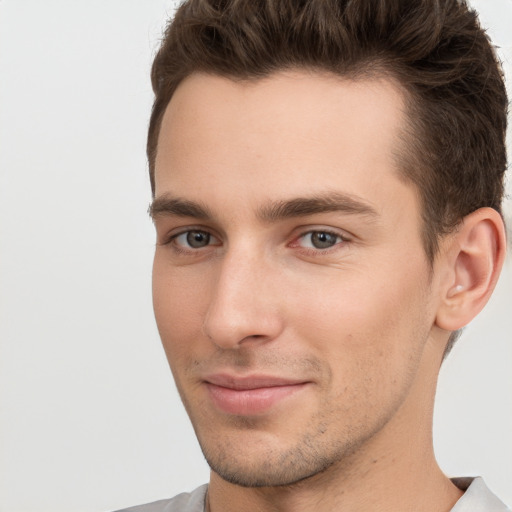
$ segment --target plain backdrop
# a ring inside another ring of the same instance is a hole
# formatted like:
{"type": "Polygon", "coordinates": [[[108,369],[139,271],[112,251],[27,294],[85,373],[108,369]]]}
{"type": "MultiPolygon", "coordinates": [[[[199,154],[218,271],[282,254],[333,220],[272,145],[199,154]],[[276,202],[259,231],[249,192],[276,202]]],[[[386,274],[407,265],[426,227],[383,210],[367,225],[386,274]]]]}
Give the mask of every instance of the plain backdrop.
{"type": "MultiPolygon", "coordinates": [[[[153,320],[150,286],[154,230],[146,212],[150,199],[145,152],[146,129],[152,98],[149,80],[150,64],[167,17],[173,13],[174,3],[169,0],[0,0],[0,510],[4,512],[101,512],[172,496],[208,480],[208,470],[175,390],[153,320]]],[[[488,308],[469,326],[442,370],[435,419],[435,446],[441,465],[448,475],[483,475],[491,488],[512,505],[512,266],[510,256],[497,291],[488,308]]],[[[510,81],[512,64],[512,0],[482,0],[474,2],[500,51],[510,81]]]]}

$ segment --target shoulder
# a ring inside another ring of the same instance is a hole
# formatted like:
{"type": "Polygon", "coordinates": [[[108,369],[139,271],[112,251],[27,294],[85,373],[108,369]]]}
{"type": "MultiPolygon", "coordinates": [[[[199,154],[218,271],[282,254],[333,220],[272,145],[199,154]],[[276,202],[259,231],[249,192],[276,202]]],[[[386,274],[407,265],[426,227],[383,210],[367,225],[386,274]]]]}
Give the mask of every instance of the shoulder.
{"type": "Polygon", "coordinates": [[[465,492],[450,512],[510,512],[509,508],[491,492],[481,477],[474,478],[453,478],[452,481],[455,485],[465,492]]]}
{"type": "Polygon", "coordinates": [[[189,493],[182,493],[170,499],[166,499],[157,501],[143,505],[136,506],[116,511],[117,512],[204,512],[204,506],[207,484],[203,485],[189,493]]]}

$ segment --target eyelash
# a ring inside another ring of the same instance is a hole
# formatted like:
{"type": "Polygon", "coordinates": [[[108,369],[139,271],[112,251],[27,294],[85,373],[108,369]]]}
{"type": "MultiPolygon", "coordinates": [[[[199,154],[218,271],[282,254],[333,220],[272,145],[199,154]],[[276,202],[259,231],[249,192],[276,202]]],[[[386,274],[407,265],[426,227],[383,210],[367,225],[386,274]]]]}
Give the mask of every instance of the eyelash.
{"type": "Polygon", "coordinates": [[[178,254],[191,255],[199,255],[201,251],[199,250],[201,249],[209,247],[213,244],[209,244],[204,247],[200,248],[191,248],[193,247],[186,248],[181,246],[176,243],[176,240],[181,236],[186,235],[193,232],[207,235],[210,239],[212,238],[217,239],[217,237],[209,232],[208,230],[197,228],[192,227],[169,236],[167,240],[162,243],[162,245],[167,246],[171,246],[173,250],[178,254]]]}
{"type": "Polygon", "coordinates": [[[336,231],[327,229],[309,229],[298,236],[289,246],[292,247],[297,247],[301,248],[301,250],[309,255],[325,255],[339,249],[339,246],[348,243],[350,240],[344,235],[336,231]],[[314,233],[328,235],[333,237],[338,240],[331,246],[321,249],[322,248],[306,247],[300,247],[299,241],[303,239],[308,235],[312,236],[314,233]]]}
{"type": "MultiPolygon", "coordinates": [[[[325,255],[338,249],[340,245],[344,245],[350,242],[349,238],[342,234],[333,230],[325,229],[310,229],[303,232],[295,238],[292,242],[287,244],[288,247],[299,248],[305,254],[309,256],[314,256],[325,255]],[[339,240],[331,246],[323,249],[311,247],[301,247],[299,242],[307,236],[315,233],[328,235],[334,237],[339,240]]],[[[186,248],[177,244],[176,241],[179,237],[193,232],[205,234],[212,238],[217,239],[217,237],[205,229],[194,228],[190,228],[171,235],[165,242],[160,245],[168,246],[172,246],[173,251],[180,255],[199,255],[202,251],[200,250],[217,245],[209,243],[205,247],[194,248],[190,247],[186,248]]]]}

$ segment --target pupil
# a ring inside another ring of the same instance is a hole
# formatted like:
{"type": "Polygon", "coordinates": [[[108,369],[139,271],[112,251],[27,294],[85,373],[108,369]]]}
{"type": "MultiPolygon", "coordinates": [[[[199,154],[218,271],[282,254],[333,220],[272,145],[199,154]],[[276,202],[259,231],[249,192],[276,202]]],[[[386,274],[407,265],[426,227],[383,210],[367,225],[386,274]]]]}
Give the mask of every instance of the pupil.
{"type": "Polygon", "coordinates": [[[190,231],[187,235],[187,242],[190,247],[197,248],[203,247],[208,245],[210,238],[209,234],[205,232],[197,231],[190,231]]]}
{"type": "Polygon", "coordinates": [[[314,247],[319,249],[332,247],[336,242],[337,237],[332,234],[324,232],[316,232],[312,234],[312,243],[314,247]]]}

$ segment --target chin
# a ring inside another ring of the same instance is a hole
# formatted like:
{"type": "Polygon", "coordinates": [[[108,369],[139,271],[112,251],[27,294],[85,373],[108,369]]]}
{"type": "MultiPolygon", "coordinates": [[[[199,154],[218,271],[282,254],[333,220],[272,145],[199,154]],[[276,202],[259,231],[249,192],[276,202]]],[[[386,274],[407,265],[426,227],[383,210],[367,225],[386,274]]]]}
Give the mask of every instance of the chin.
{"type": "Polygon", "coordinates": [[[222,445],[218,441],[214,446],[204,446],[200,443],[204,456],[212,471],[228,482],[243,487],[267,487],[290,486],[320,474],[339,461],[340,453],[321,454],[308,443],[302,443],[297,447],[285,449],[265,448],[263,443],[254,450],[241,449],[242,444],[222,445]]]}
{"type": "Polygon", "coordinates": [[[303,464],[290,467],[279,467],[270,462],[256,466],[252,464],[249,468],[245,465],[241,467],[233,464],[216,464],[206,459],[211,469],[224,480],[232,484],[244,487],[256,488],[265,487],[288,487],[318,475],[327,470],[333,464],[325,462],[321,465],[313,467],[304,467],[303,464]]]}

